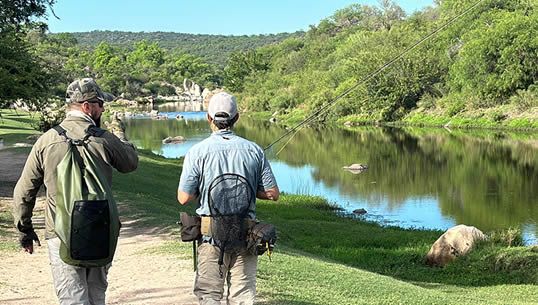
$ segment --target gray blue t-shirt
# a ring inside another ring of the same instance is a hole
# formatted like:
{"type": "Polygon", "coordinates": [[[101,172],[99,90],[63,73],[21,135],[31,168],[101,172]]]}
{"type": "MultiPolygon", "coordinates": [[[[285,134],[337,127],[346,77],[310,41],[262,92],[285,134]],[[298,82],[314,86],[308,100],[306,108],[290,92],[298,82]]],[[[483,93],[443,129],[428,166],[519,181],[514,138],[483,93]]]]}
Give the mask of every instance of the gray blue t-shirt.
{"type": "MultiPolygon", "coordinates": [[[[229,130],[221,130],[212,133],[208,138],[193,146],[187,153],[185,157],[179,184],[179,190],[191,194],[199,194],[200,206],[196,211],[198,215],[204,215],[209,216],[210,212],[208,202],[208,190],[209,186],[214,179],[224,174],[231,173],[239,175],[245,178],[254,192],[259,191],[264,191],[277,186],[276,180],[273,174],[269,163],[266,158],[262,149],[256,144],[238,136],[229,130]]],[[[255,199],[254,196],[249,208],[251,212],[249,216],[251,219],[255,219],[255,199]]]]}

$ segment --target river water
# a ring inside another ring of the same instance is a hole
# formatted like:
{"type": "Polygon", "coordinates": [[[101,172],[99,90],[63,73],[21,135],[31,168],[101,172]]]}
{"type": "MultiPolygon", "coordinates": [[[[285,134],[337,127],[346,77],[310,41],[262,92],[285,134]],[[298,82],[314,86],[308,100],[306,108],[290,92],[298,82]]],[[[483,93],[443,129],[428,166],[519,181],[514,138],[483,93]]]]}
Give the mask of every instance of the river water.
{"type": "MultiPolygon", "coordinates": [[[[526,244],[538,244],[538,134],[494,131],[469,131],[438,129],[364,127],[347,130],[337,128],[301,129],[283,149],[286,139],[266,152],[282,192],[321,196],[349,212],[361,208],[368,210],[364,218],[388,225],[418,228],[446,229],[457,224],[473,225],[484,231],[511,228],[521,228],[526,244]],[[354,163],[367,164],[369,169],[357,174],[352,173],[341,168],[354,163]]],[[[128,136],[136,145],[168,158],[183,157],[188,149],[209,135],[210,130],[205,119],[205,112],[163,112],[169,120],[153,120],[146,118],[126,120],[128,136]],[[179,144],[162,144],[162,138],[179,135],[186,137],[186,142],[179,144]],[[183,116],[182,120],[175,119],[178,114],[183,116]]],[[[241,117],[235,129],[238,134],[265,147],[286,131],[284,127],[241,117]]]]}

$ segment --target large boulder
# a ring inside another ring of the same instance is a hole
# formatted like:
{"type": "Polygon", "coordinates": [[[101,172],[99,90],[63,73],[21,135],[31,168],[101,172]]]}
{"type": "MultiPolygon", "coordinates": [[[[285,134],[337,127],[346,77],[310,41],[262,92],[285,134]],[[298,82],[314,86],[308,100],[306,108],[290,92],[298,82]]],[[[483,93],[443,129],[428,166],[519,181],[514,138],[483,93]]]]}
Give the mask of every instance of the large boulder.
{"type": "Polygon", "coordinates": [[[444,266],[458,257],[465,255],[470,251],[471,251],[477,241],[484,240],[486,237],[480,230],[472,226],[462,225],[458,225],[449,229],[437,239],[426,256],[426,263],[431,266],[444,266]]]}

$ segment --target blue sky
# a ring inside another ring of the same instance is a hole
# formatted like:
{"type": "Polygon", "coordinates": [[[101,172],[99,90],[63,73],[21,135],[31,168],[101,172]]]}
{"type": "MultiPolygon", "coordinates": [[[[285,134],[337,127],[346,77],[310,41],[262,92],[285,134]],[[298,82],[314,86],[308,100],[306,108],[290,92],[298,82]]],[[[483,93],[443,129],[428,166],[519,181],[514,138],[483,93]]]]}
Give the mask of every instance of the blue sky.
{"type": "MultiPolygon", "coordinates": [[[[180,0],[155,0],[151,1],[139,0],[94,0],[88,1],[58,0],[53,8],[60,21],[49,14],[48,24],[51,32],[78,32],[96,30],[115,30],[139,32],[163,31],[202,34],[245,35],[290,32],[309,29],[309,25],[315,25],[322,19],[332,15],[335,11],[354,3],[377,5],[377,0],[267,0],[263,1],[259,0],[192,0],[188,1],[180,0]]],[[[409,13],[433,4],[433,0],[396,0],[396,3],[409,13]]]]}

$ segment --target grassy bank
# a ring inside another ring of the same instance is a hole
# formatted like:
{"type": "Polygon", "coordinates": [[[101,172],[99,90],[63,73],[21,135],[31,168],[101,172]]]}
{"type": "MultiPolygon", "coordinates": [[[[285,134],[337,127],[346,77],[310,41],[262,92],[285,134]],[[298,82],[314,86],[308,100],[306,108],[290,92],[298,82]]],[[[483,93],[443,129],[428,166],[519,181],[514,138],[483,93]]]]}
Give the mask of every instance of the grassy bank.
{"type": "MultiPolygon", "coordinates": [[[[258,201],[258,215],[262,220],[276,224],[279,231],[278,251],[274,255],[271,263],[266,256],[261,258],[258,278],[260,302],[264,304],[495,304],[529,304],[538,299],[538,250],[530,247],[508,247],[500,243],[484,243],[469,256],[461,259],[445,268],[429,268],[424,263],[424,256],[441,232],[428,230],[409,230],[393,227],[382,227],[377,224],[338,216],[327,202],[320,198],[306,196],[284,195],[278,203],[258,201]]],[[[145,225],[156,226],[162,230],[172,232],[171,240],[155,252],[175,253],[181,258],[189,255],[189,246],[179,242],[175,223],[181,210],[193,211],[194,206],[181,207],[176,203],[175,194],[181,168],[181,161],[155,157],[149,152],[141,151],[140,167],[135,174],[115,176],[115,188],[123,210],[130,217],[138,218],[145,225]]]]}
{"type": "MultiPolygon", "coordinates": [[[[432,230],[415,230],[392,227],[382,227],[374,223],[339,216],[331,205],[321,198],[307,196],[283,195],[279,202],[258,201],[258,218],[276,225],[279,232],[278,246],[271,262],[266,256],[259,259],[258,286],[260,304],[272,305],[347,304],[538,304],[538,249],[530,247],[509,247],[501,242],[489,242],[481,244],[469,255],[444,268],[431,268],[424,265],[424,256],[441,232],[432,230]]],[[[138,225],[154,228],[156,232],[171,233],[170,241],[151,251],[175,255],[179,258],[190,257],[190,245],[179,242],[176,223],[180,211],[194,212],[194,204],[183,207],[176,202],[176,191],[181,169],[181,160],[168,160],[143,150],[140,153],[140,164],[137,172],[125,175],[114,173],[114,192],[124,218],[138,219],[138,225]]],[[[13,134],[34,133],[25,129],[20,130],[12,124],[1,130],[11,130],[13,134]]],[[[0,216],[0,224],[11,223],[9,215],[3,212],[0,216]]]]}
{"type": "MultiPolygon", "coordinates": [[[[351,125],[376,125],[381,124],[385,125],[425,127],[442,127],[472,129],[493,129],[516,130],[538,130],[538,106],[523,112],[518,111],[513,105],[504,105],[499,107],[486,109],[463,111],[453,113],[449,110],[439,109],[430,110],[418,109],[411,112],[399,120],[387,122],[380,119],[380,114],[373,114],[353,115],[337,118],[329,118],[329,123],[334,123],[340,126],[347,122],[351,123],[351,125]]],[[[288,111],[283,111],[277,112],[276,118],[278,123],[290,126],[294,126],[306,118],[311,113],[298,108],[288,111]]],[[[269,112],[248,113],[248,115],[254,118],[259,118],[267,120],[272,116],[269,112]]]]}
{"type": "Polygon", "coordinates": [[[37,113],[28,113],[28,112],[3,109],[0,109],[0,138],[3,139],[4,146],[8,147],[18,143],[28,143],[28,136],[38,134],[40,133],[33,127],[36,124],[38,115],[37,113]]]}

